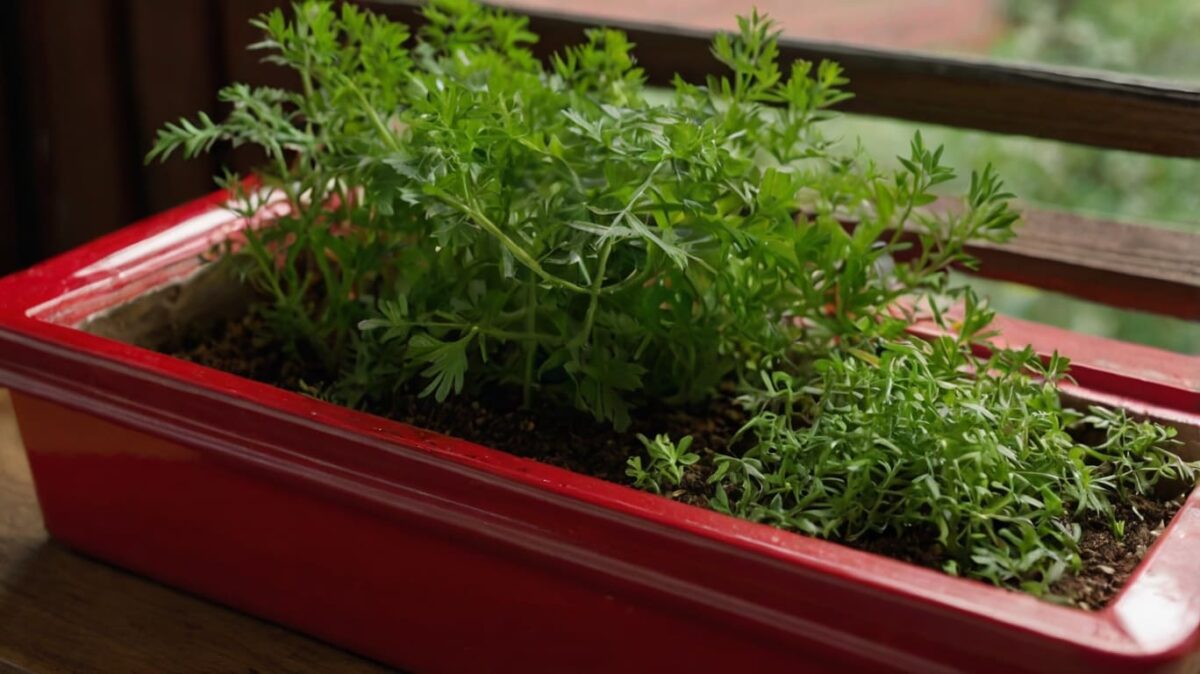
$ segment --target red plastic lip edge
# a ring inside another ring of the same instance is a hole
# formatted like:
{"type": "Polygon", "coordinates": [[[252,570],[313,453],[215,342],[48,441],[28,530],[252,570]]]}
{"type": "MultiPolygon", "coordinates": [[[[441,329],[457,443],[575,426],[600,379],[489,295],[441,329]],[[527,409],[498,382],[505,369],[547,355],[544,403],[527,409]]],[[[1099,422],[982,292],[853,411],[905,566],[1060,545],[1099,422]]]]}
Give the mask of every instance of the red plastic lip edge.
{"type": "MultiPolygon", "coordinates": [[[[222,207],[228,196],[221,191],[130,226],[25,271],[0,280],[0,341],[86,359],[97,366],[123,370],[212,398],[233,398],[238,406],[318,423],[373,444],[407,448],[497,479],[691,535],[750,554],[764,556],[880,590],[906,602],[931,605],[1050,640],[1077,645],[1093,653],[1158,663],[1179,658],[1194,650],[1200,635],[1200,574],[1196,573],[1200,550],[1200,489],[1194,491],[1114,603],[1100,612],[1087,613],[818,540],[737,519],[369,415],[356,412],[71,328],[88,315],[187,274],[197,267],[199,254],[243,225],[222,207]]],[[[1106,354],[1100,368],[1077,356],[1077,366],[1108,373],[1110,383],[1125,384],[1130,391],[1149,383],[1159,392],[1152,405],[1115,387],[1083,392],[1198,427],[1200,358],[1149,350],[1156,367],[1145,371],[1147,349],[1009,320],[1008,341],[1041,344],[1052,338],[1063,353],[1106,354]],[[1119,367],[1124,349],[1137,351],[1133,372],[1119,367]]],[[[0,384],[21,386],[22,378],[31,376],[0,352],[0,384]]]]}

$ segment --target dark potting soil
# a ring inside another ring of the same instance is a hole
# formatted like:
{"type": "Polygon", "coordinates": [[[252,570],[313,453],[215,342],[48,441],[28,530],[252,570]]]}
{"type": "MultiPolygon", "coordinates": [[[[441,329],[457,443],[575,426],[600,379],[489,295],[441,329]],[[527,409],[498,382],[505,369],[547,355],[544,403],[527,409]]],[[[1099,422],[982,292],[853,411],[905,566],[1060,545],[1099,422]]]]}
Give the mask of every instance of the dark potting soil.
{"type": "MultiPolygon", "coordinates": [[[[621,433],[570,407],[569,402],[523,409],[518,394],[505,389],[486,391],[472,398],[454,396],[441,403],[414,395],[399,396],[393,408],[367,410],[409,424],[621,484],[632,484],[625,472],[627,457],[644,454],[638,432],[650,437],[663,432],[674,438],[693,435],[693,450],[702,453],[702,460],[688,470],[679,489],[666,496],[689,504],[706,506],[708,501],[707,478],[712,455],[723,453],[746,417],[734,402],[731,389],[705,406],[686,409],[668,407],[639,409],[629,430],[621,433]]],[[[1117,516],[1125,522],[1125,535],[1118,540],[1104,517],[1090,516],[1080,522],[1083,532],[1081,544],[1082,572],[1065,576],[1050,589],[1056,599],[1084,609],[1100,609],[1115,596],[1182,502],[1178,499],[1137,498],[1132,505],[1118,505],[1117,516]]],[[[314,383],[312,375],[285,358],[281,349],[258,340],[265,332],[251,315],[224,321],[203,334],[193,334],[163,348],[166,353],[207,366],[294,391],[303,391],[302,382],[314,383]]],[[[939,570],[946,559],[932,531],[916,531],[842,543],[853,547],[939,570]]]]}

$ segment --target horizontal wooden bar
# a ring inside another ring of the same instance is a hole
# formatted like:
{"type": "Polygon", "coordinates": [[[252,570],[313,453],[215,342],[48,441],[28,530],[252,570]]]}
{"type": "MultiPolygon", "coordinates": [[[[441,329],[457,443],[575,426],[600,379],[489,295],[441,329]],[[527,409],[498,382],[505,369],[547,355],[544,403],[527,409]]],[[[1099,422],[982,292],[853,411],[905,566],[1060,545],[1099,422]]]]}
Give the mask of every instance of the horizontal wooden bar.
{"type": "MultiPolygon", "coordinates": [[[[958,267],[960,271],[984,278],[1019,283],[1111,306],[1143,311],[1200,322],[1200,243],[1200,234],[1153,226],[1119,222],[1063,212],[1018,208],[1023,219],[1015,226],[1016,237],[1002,244],[978,242],[968,244],[964,249],[980,262],[975,268],[958,267]]],[[[963,205],[956,199],[942,198],[924,210],[933,214],[960,211],[963,205]]],[[[903,260],[916,256],[920,246],[911,221],[902,239],[914,246],[897,257],[903,260]]],[[[856,221],[848,218],[841,221],[847,231],[856,227],[856,221]]]]}
{"type": "Polygon", "coordinates": [[[1113,306],[1146,311],[1200,322],[1200,234],[1157,227],[1096,219],[1073,214],[1036,210],[1025,210],[1015,238],[1004,244],[974,244],[968,250],[981,260],[977,274],[984,277],[1017,282],[1113,306]]]}
{"type": "MultiPolygon", "coordinates": [[[[841,106],[844,111],[1170,156],[1200,157],[1200,87],[1104,72],[864,48],[813,41],[782,39],[782,61],[833,59],[846,67],[855,97],[841,106]]],[[[589,15],[515,9],[530,17],[530,28],[542,37],[534,52],[543,57],[581,40],[585,29],[601,24],[625,30],[636,45],[636,55],[651,84],[668,85],[676,73],[695,83],[722,69],[709,50],[712,33],[665,24],[651,25],[596,17],[597,8],[589,15]]],[[[413,2],[365,0],[361,4],[411,23],[421,23],[413,2]]]]}

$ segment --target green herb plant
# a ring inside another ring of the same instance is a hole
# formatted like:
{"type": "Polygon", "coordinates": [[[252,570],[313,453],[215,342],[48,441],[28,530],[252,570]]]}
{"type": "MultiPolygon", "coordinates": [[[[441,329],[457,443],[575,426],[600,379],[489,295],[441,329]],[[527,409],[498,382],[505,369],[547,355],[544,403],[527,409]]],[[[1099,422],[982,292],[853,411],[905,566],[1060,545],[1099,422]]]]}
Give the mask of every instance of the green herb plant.
{"type": "Polygon", "coordinates": [[[1079,572],[1080,517],[1090,512],[1107,517],[1118,537],[1125,523],[1115,518],[1114,503],[1129,502],[1132,495],[1147,495],[1162,480],[1194,481],[1196,468],[1168,451],[1175,429],[1130,419],[1124,412],[1092,407],[1087,416],[1062,407],[1055,384],[1066,376],[1068,361],[1057,355],[1043,364],[1031,350],[996,350],[986,357],[973,355],[972,346],[992,317],[968,295],[965,317],[952,337],[881,341],[875,351],[833,350],[815,364],[816,376],[801,379],[780,370],[764,376],[761,389],[745,396],[755,414],[741,431],[746,449],[735,456],[718,456],[709,481],[715,488],[711,506],[719,511],[816,535],[853,541],[908,530],[942,548],[945,571],[1003,583],[1018,583],[1031,592],[1042,593],[1066,571],[1079,572]],[[1095,447],[1080,443],[1071,430],[1089,427],[1105,439],[1095,447]]]}
{"type": "Polygon", "coordinates": [[[418,33],[350,5],[307,1],[256,20],[265,38],[252,47],[298,75],[298,91],[232,84],[219,94],[231,111],[220,122],[203,115],[164,127],[149,158],[205,153],[217,143],[257,146],[268,158],[253,194],[233,175],[223,179],[251,217],[266,194],[283,195],[290,211],[267,227],[250,229],[224,252],[263,298],[255,307],[287,354],[321,375],[315,393],[346,405],[379,407],[404,394],[445,398],[497,386],[519,390],[524,401],[571,405],[621,430],[644,403],[685,404],[718,396],[721,382],[734,381],[752,415],[735,446],[749,449],[704,463],[687,438],[642,439],[648,455],[630,457],[629,474],[640,487],[669,493],[689,470],[709,470],[713,508],[813,534],[845,539],[932,525],[952,571],[1042,592],[1065,568],[1079,568],[1077,515],[1086,511],[1112,512],[1112,500],[1147,492],[1159,478],[1191,477],[1193,468],[1162,449],[1170,431],[1098,410],[1086,418],[1061,408],[1053,385],[1066,366],[1060,358],[1044,368],[1027,352],[998,351],[987,360],[970,355],[990,316],[971,299],[957,335],[923,343],[904,336],[917,298],[948,292],[946,269],[973,261],[962,248],[969,240],[1004,241],[1017,218],[991,169],[973,175],[961,211],[926,213],[934,188],[955,175],[917,134],[898,172],[881,172],[860,153],[838,154],[820,130],[831,106],[848,98],[842,69],[830,62],[780,64],[774,25],[756,13],[738,20],[739,32],[714,38],[712,53],[728,70],[700,85],[677,79],[669,103],[648,95],[624,33],[597,29],[544,64],[532,56],[526,20],[464,0],[430,2],[418,33]],[[1067,430],[1080,423],[1106,429],[1110,441],[1096,449],[1075,444],[1067,430]]]}
{"type": "Polygon", "coordinates": [[[649,462],[644,470],[640,456],[632,456],[628,461],[627,475],[634,479],[635,486],[661,493],[662,485],[679,486],[683,479],[687,467],[696,464],[701,458],[699,454],[689,451],[693,442],[692,435],[684,436],[677,442],[673,442],[667,434],[659,434],[652,440],[638,433],[638,438],[646,449],[649,462]]]}

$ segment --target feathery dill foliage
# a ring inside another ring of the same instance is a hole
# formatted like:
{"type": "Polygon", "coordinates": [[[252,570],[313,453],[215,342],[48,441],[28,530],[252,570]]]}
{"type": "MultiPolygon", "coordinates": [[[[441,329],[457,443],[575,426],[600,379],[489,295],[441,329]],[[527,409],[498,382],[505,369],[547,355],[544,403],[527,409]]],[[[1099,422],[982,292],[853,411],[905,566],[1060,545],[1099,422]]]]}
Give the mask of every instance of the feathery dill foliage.
{"type": "MultiPolygon", "coordinates": [[[[969,345],[989,316],[972,303],[962,336],[924,343],[902,336],[907,319],[890,308],[898,298],[945,290],[946,267],[970,262],[964,242],[1006,240],[1016,219],[992,170],[974,175],[962,211],[934,216],[919,210],[953,174],[917,135],[900,172],[882,173],[859,153],[835,154],[819,129],[828,107],[850,96],[837,64],[796,62],[781,70],[773,23],[756,13],[713,42],[713,53],[730,71],[699,86],[677,80],[670,104],[650,103],[624,33],[597,29],[544,65],[531,55],[526,20],[464,0],[430,2],[419,33],[353,6],[307,1],[257,19],[265,39],[251,47],[300,75],[299,92],[234,84],[219,94],[232,110],[220,123],[204,115],[164,127],[149,158],[206,153],[217,143],[258,146],[269,159],[259,178],[291,203],[291,212],[226,252],[265,297],[257,308],[288,353],[326,373],[319,394],[347,405],[382,404],[411,386],[438,399],[487,386],[518,386],[526,400],[569,403],[620,429],[630,424],[630,410],[646,399],[680,403],[712,397],[723,380],[735,379],[756,413],[743,431],[745,454],[718,458],[712,478],[714,508],[810,533],[845,538],[933,523],[949,555],[947,569],[1000,582],[1027,581],[1035,591],[1078,562],[1074,516],[1087,509],[1112,513],[1110,500],[1193,470],[1158,447],[1170,432],[1103,411],[1086,420],[1060,408],[1052,383],[1066,365],[1059,360],[1044,371],[1028,353],[1001,352],[985,363],[970,355],[969,345]],[[1109,441],[1098,449],[1076,445],[1065,430],[1078,422],[1108,429],[1109,441]],[[920,252],[899,263],[901,225],[921,240],[920,252]],[[1028,378],[1026,369],[1042,372],[1045,384],[1028,378]]],[[[643,487],[664,491],[700,458],[682,441],[658,436],[629,467],[643,487]]],[[[259,205],[245,194],[247,216],[259,205]]]]}

